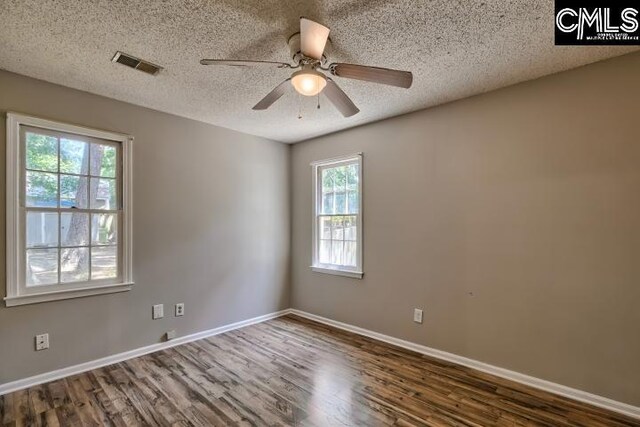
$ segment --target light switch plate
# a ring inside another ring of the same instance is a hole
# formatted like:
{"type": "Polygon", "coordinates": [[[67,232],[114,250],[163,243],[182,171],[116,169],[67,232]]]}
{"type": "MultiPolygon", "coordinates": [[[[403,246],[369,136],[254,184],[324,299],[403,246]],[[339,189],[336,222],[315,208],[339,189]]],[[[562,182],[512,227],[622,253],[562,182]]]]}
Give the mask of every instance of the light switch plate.
{"type": "Polygon", "coordinates": [[[163,308],[163,304],[158,304],[153,306],[153,319],[159,319],[164,317],[163,308]]]}
{"type": "Polygon", "coordinates": [[[422,324],[423,322],[423,310],[421,309],[416,309],[418,308],[414,309],[414,319],[413,317],[414,322],[422,324]]]}

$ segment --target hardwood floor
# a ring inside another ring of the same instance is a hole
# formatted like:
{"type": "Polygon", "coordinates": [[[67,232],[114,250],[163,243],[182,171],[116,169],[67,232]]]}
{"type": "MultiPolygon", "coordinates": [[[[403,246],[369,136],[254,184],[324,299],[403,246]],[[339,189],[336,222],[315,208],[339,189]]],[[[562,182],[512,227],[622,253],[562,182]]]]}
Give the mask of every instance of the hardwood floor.
{"type": "Polygon", "coordinates": [[[395,425],[402,426],[640,426],[639,421],[521,385],[467,368],[441,361],[294,316],[287,316],[116,364],[0,397],[0,421],[7,426],[38,425],[94,425],[227,426],[236,425],[371,426],[395,425]]]}

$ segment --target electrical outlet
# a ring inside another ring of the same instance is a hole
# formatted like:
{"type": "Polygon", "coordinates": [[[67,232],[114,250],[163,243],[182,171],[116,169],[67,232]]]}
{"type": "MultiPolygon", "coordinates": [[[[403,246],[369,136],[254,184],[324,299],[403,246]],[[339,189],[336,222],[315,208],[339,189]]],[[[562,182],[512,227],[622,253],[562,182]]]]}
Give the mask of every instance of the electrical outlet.
{"type": "Polygon", "coordinates": [[[163,304],[153,305],[153,319],[159,319],[164,317],[163,308],[163,304]]]}
{"type": "Polygon", "coordinates": [[[176,335],[176,330],[170,330],[166,332],[165,337],[166,335],[166,340],[168,341],[173,339],[176,338],[177,334],[176,335]]]}
{"type": "Polygon", "coordinates": [[[35,338],[35,347],[36,351],[39,351],[44,350],[49,348],[49,337],[48,332],[44,334],[36,335],[35,338]]]}
{"type": "Polygon", "coordinates": [[[421,309],[416,309],[418,308],[414,309],[414,316],[413,318],[414,322],[421,324],[423,323],[423,310],[421,309]]]}
{"type": "Polygon", "coordinates": [[[185,312],[185,310],[184,303],[177,303],[175,306],[175,317],[184,316],[185,312]]]}

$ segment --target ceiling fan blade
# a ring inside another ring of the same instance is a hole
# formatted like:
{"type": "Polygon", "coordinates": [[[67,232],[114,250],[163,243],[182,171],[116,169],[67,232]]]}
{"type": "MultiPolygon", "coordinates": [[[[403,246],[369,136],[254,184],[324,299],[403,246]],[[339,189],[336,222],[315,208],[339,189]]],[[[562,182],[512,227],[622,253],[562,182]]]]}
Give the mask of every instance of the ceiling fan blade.
{"type": "Polygon", "coordinates": [[[278,68],[296,68],[289,64],[280,62],[266,61],[244,60],[237,60],[215,59],[202,59],[199,64],[206,65],[218,65],[239,67],[262,66],[274,66],[278,68]]]}
{"type": "Polygon", "coordinates": [[[360,111],[347,95],[346,95],[332,79],[327,78],[327,84],[323,91],[323,92],[329,100],[345,117],[349,117],[355,115],[360,111]]]}
{"type": "Polygon", "coordinates": [[[324,51],[325,45],[329,35],[330,29],[318,23],[303,17],[300,17],[300,45],[302,54],[306,56],[317,60],[321,60],[324,51]]]}
{"type": "Polygon", "coordinates": [[[290,77],[277,86],[268,94],[260,101],[253,107],[253,110],[265,110],[268,108],[281,97],[283,96],[290,84],[290,77]]]}
{"type": "Polygon", "coordinates": [[[413,77],[411,72],[384,68],[366,66],[340,63],[332,63],[329,67],[332,74],[339,77],[354,79],[389,85],[404,88],[408,88],[412,86],[413,77]]]}

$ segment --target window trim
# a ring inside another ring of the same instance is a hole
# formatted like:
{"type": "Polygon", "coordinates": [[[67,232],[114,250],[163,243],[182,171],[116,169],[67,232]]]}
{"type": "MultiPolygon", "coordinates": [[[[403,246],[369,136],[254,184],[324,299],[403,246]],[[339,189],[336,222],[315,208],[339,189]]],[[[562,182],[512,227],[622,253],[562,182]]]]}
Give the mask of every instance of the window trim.
{"type": "Polygon", "coordinates": [[[353,154],[311,162],[312,174],[312,251],[311,270],[315,272],[342,276],[359,279],[363,278],[363,201],[363,153],[359,152],[353,154]],[[358,165],[358,204],[357,227],[358,231],[357,240],[356,267],[352,268],[346,267],[333,267],[326,264],[322,264],[318,262],[319,241],[318,236],[319,221],[318,220],[318,209],[321,204],[321,198],[322,192],[320,187],[321,183],[318,178],[319,170],[323,168],[339,165],[345,163],[351,163],[355,161],[358,165]]]}
{"type": "Polygon", "coordinates": [[[4,299],[6,307],[118,292],[129,291],[134,283],[132,275],[132,216],[133,210],[132,187],[132,148],[133,136],[83,127],[16,113],[8,112],[6,122],[6,286],[6,295],[4,299]],[[120,143],[122,154],[122,204],[121,227],[122,233],[118,236],[121,255],[122,273],[117,283],[101,282],[95,285],[84,284],[71,288],[61,288],[53,287],[40,292],[28,290],[21,283],[23,276],[20,252],[24,250],[26,240],[22,238],[21,203],[22,145],[20,139],[20,126],[26,126],[96,138],[120,143]]]}

